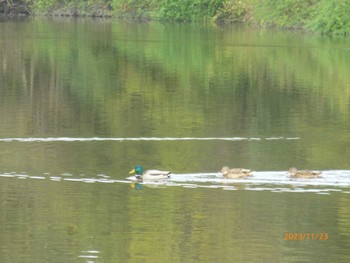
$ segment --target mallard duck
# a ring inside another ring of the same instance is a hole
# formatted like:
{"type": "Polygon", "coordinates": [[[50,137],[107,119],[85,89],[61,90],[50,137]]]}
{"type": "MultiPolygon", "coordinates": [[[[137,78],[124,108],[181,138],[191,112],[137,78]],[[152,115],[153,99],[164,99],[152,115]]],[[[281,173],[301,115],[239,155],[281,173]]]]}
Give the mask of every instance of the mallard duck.
{"type": "Polygon", "coordinates": [[[129,172],[130,174],[135,173],[135,175],[136,179],[153,180],[158,180],[165,179],[169,178],[171,174],[169,171],[151,170],[146,170],[144,173],[142,166],[138,165],[136,165],[133,170],[132,170],[129,172]]]}
{"type": "Polygon", "coordinates": [[[299,170],[298,172],[297,168],[293,167],[292,166],[289,170],[289,173],[290,177],[297,178],[319,178],[321,173],[320,171],[315,171],[303,170],[299,170]]]}
{"type": "Polygon", "coordinates": [[[240,178],[252,175],[251,170],[242,168],[236,168],[230,169],[229,167],[225,166],[221,169],[220,173],[221,172],[224,178],[229,179],[240,178]]]}

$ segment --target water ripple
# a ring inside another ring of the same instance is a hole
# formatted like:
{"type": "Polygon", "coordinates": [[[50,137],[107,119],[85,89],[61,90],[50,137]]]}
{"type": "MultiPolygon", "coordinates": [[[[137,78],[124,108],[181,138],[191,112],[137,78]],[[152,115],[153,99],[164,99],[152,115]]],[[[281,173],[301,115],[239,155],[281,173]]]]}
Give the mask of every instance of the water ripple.
{"type": "Polygon", "coordinates": [[[108,138],[96,137],[86,138],[64,137],[58,137],[36,138],[0,138],[0,142],[79,142],[102,141],[115,141],[119,142],[128,141],[216,141],[220,140],[225,141],[242,141],[246,140],[250,141],[271,140],[299,140],[301,137],[288,137],[278,136],[276,137],[263,137],[265,138],[254,137],[248,138],[250,137],[148,137],[122,138],[124,137],[116,138],[108,138]]]}

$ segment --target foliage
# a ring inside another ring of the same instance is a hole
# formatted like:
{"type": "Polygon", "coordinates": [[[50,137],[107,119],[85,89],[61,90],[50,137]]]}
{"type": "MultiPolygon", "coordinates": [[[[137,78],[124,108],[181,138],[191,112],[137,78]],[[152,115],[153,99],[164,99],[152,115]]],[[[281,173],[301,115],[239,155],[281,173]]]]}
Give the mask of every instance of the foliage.
{"type": "Polygon", "coordinates": [[[137,18],[142,19],[149,18],[153,18],[153,13],[156,8],[155,9],[156,4],[156,0],[113,0],[111,4],[111,6],[115,13],[118,17],[126,18],[130,19],[131,18],[137,18]]]}
{"type": "Polygon", "coordinates": [[[280,1],[272,0],[265,0],[261,1],[256,1],[255,6],[255,17],[261,25],[275,26],[287,28],[303,28],[306,22],[310,17],[313,12],[315,5],[319,0],[284,0],[280,1]]]}
{"type": "Polygon", "coordinates": [[[30,13],[28,9],[27,10],[26,0],[22,1],[23,0],[0,0],[0,13],[7,14],[7,15],[18,14],[28,14],[30,13]]]}
{"type": "Polygon", "coordinates": [[[346,0],[284,0],[280,1],[270,0],[264,0],[260,1],[256,0],[254,6],[254,18],[262,25],[283,27],[286,28],[297,28],[306,29],[323,33],[344,34],[350,34],[350,1],[346,0]]]}
{"type": "Polygon", "coordinates": [[[228,0],[223,2],[222,7],[219,8],[214,17],[214,21],[223,22],[246,22],[248,19],[247,15],[248,15],[251,8],[248,2],[249,1],[232,0],[228,0]]]}
{"type": "Polygon", "coordinates": [[[222,4],[222,0],[164,0],[159,3],[159,9],[158,18],[162,20],[164,19],[168,20],[185,21],[204,21],[208,20],[213,17],[218,9],[222,4]]]}
{"type": "Polygon", "coordinates": [[[110,0],[98,0],[94,1],[94,0],[83,1],[77,0],[67,0],[63,1],[55,0],[26,0],[27,4],[32,11],[36,14],[41,13],[47,14],[62,15],[66,15],[73,16],[78,15],[101,16],[110,16],[110,0]]]}
{"type": "Polygon", "coordinates": [[[12,14],[15,13],[23,13],[76,16],[115,16],[126,19],[148,19],[174,21],[205,21],[212,20],[217,22],[240,23],[254,23],[263,26],[275,26],[280,28],[305,29],[322,33],[328,33],[346,35],[350,33],[350,0],[344,0],[233,0],[83,0],[4,0],[0,2],[0,13],[12,14]]]}
{"type": "Polygon", "coordinates": [[[318,31],[322,33],[329,33],[340,34],[344,35],[350,33],[350,1],[342,0],[323,0],[318,4],[313,16],[311,16],[312,20],[308,23],[307,27],[313,31],[318,31]]]}

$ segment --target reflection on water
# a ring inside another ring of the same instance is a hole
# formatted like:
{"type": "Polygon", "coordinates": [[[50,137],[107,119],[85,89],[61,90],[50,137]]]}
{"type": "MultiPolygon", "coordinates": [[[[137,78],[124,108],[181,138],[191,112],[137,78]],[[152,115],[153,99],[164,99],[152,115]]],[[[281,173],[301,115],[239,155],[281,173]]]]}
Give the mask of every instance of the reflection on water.
{"type": "MultiPolygon", "coordinates": [[[[1,202],[2,220],[7,223],[0,225],[2,246],[1,261],[6,262],[52,262],[106,262],[116,261],[131,262],[145,261],[199,262],[210,262],[217,257],[223,262],[244,262],[256,260],[278,262],[309,261],[328,262],[332,258],[338,262],[345,262],[349,259],[347,243],[350,234],[348,224],[350,218],[348,193],[345,188],[332,186],[304,188],[299,186],[289,191],[275,191],[287,187],[282,185],[266,185],[264,189],[250,183],[221,181],[216,177],[215,182],[189,183],[176,181],[164,183],[146,182],[136,185],[128,180],[114,180],[104,175],[97,175],[91,178],[69,174],[61,175],[61,181],[53,180],[52,175],[34,176],[13,173],[1,175],[1,202]],[[284,240],[285,233],[300,233],[309,234],[328,233],[329,240],[284,240]],[[325,191],[329,195],[319,195],[307,189],[319,189],[318,193],[325,191]],[[159,246],[167,245],[159,254],[159,246]],[[338,251],[331,256],[328,251],[338,251]]],[[[214,178],[213,174],[182,175],[188,178],[214,178]]],[[[253,177],[260,176],[258,171],[253,177]]],[[[336,170],[328,174],[337,174],[336,170]]]]}
{"type": "Polygon", "coordinates": [[[127,23],[111,20],[30,18],[19,21],[1,19],[0,27],[0,262],[298,262],[349,262],[350,236],[350,148],[349,103],[350,85],[348,39],[240,27],[185,24],[127,23]],[[162,182],[137,182],[130,180],[128,172],[135,164],[141,164],[147,169],[171,170],[174,174],[170,180],[162,182]],[[255,171],[253,177],[239,180],[225,180],[217,172],[224,165],[231,167],[245,167],[255,171]],[[323,170],[323,177],[310,180],[288,178],[286,171],[291,165],[303,169],[323,170]],[[318,234],[327,232],[329,240],[283,240],[286,233],[318,234]]]}
{"type": "Polygon", "coordinates": [[[233,137],[180,137],[176,138],[168,137],[152,137],[130,138],[103,138],[99,137],[87,138],[75,138],[63,137],[51,138],[53,137],[47,138],[0,138],[0,142],[76,142],[83,141],[87,142],[96,141],[120,141],[118,142],[127,141],[242,141],[246,140],[250,141],[271,140],[297,140],[301,138],[297,137],[289,137],[285,138],[282,136],[277,137],[273,137],[261,138],[253,137],[255,138],[233,137]]]}

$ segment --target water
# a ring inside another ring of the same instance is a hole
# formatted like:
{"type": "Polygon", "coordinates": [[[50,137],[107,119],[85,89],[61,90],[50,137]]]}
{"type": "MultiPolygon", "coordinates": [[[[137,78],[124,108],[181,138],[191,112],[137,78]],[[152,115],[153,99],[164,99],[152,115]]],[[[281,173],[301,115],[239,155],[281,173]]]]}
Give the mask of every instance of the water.
{"type": "Polygon", "coordinates": [[[349,141],[350,39],[227,26],[145,23],[127,23],[109,20],[34,18],[36,19],[0,20],[0,262],[308,262],[349,262],[350,234],[350,154],[349,141]],[[136,183],[128,173],[135,164],[142,164],[144,168],[171,170],[174,174],[169,181],[136,183]],[[254,172],[251,178],[226,180],[217,172],[224,166],[251,168],[254,172]],[[290,166],[306,169],[323,170],[321,179],[290,179],[286,172],[290,166]],[[286,240],[289,234],[303,240],[286,240]],[[328,240],[319,240],[327,235],[328,240]]]}

